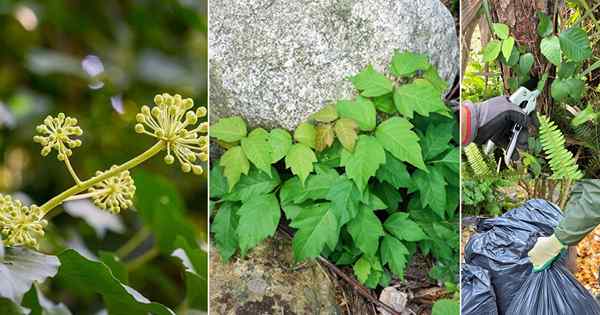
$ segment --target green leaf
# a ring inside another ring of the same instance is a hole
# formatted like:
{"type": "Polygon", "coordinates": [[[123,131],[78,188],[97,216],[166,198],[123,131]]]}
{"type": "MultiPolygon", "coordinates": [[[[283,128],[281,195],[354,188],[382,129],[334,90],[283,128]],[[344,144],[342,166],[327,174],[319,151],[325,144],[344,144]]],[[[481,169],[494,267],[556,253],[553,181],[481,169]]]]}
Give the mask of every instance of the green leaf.
{"type": "Polygon", "coordinates": [[[443,174],[436,166],[429,168],[429,174],[421,170],[417,170],[413,175],[413,180],[420,193],[421,203],[423,207],[430,206],[432,210],[442,218],[444,217],[446,202],[446,183],[444,179],[443,174]]]}
{"type": "Polygon", "coordinates": [[[383,201],[376,195],[371,191],[371,187],[366,187],[368,188],[364,191],[361,202],[368,207],[370,209],[374,211],[379,210],[386,209],[387,207],[386,203],[383,201]]]}
{"type": "Polygon", "coordinates": [[[460,164],[459,160],[460,154],[460,150],[458,147],[454,147],[449,151],[445,154],[443,158],[437,161],[431,162],[434,163],[440,163],[448,168],[455,173],[458,174],[460,170],[460,164]]]}
{"type": "Polygon", "coordinates": [[[557,74],[560,79],[565,79],[570,77],[574,75],[577,69],[578,64],[574,62],[562,62],[558,68],[557,73],[557,74]]]}
{"type": "Polygon", "coordinates": [[[370,262],[366,259],[364,255],[358,260],[357,260],[353,267],[354,273],[359,281],[362,283],[366,282],[371,272],[371,266],[370,262]]]}
{"type": "Polygon", "coordinates": [[[247,201],[238,209],[238,213],[239,219],[237,229],[237,234],[239,238],[239,243],[242,256],[250,249],[254,247],[260,242],[266,238],[274,235],[278,225],[281,213],[279,204],[274,194],[259,195],[247,201]]]}
{"type": "Polygon", "coordinates": [[[448,84],[445,80],[440,77],[436,67],[432,66],[430,68],[423,73],[423,79],[427,80],[433,86],[442,94],[448,89],[448,84]]]}
{"type": "Polygon", "coordinates": [[[7,298],[0,297],[0,314],[7,315],[28,315],[30,310],[22,307],[18,304],[7,298]]]}
{"type": "Polygon", "coordinates": [[[454,122],[448,122],[436,124],[432,123],[428,124],[427,130],[424,137],[422,142],[423,154],[425,160],[429,160],[437,156],[449,148],[449,143],[453,136],[454,122]]]}
{"type": "Polygon", "coordinates": [[[380,96],[372,98],[372,101],[376,109],[377,110],[386,113],[391,114],[397,111],[396,110],[396,109],[393,102],[393,93],[389,93],[382,96],[380,96]]]}
{"type": "Polygon", "coordinates": [[[68,249],[61,253],[59,257],[61,265],[59,273],[62,278],[74,285],[73,290],[82,289],[91,290],[102,295],[110,314],[121,315],[145,315],[149,313],[160,315],[172,315],[176,314],[165,306],[155,302],[151,302],[134,289],[123,284],[116,279],[112,274],[109,268],[101,262],[92,261],[87,259],[72,249],[68,249]]]}
{"type": "Polygon", "coordinates": [[[411,186],[412,181],[410,176],[404,163],[396,158],[388,152],[386,152],[386,161],[377,171],[376,175],[377,179],[382,182],[386,182],[393,186],[394,188],[398,189],[402,187],[407,188],[411,186]]]}
{"type": "Polygon", "coordinates": [[[368,131],[374,129],[376,125],[376,111],[374,105],[369,99],[359,96],[354,101],[342,100],[337,102],[336,106],[339,116],[343,118],[348,118],[353,120],[357,123],[360,130],[368,131]]]}
{"type": "Polygon", "coordinates": [[[542,91],[544,90],[545,86],[547,80],[549,75],[548,72],[545,72],[542,76],[542,77],[538,82],[536,89],[541,92],[542,91]]]}
{"type": "Polygon", "coordinates": [[[360,190],[363,191],[367,185],[369,178],[375,175],[377,170],[381,164],[385,163],[385,152],[383,148],[374,137],[365,135],[360,135],[356,147],[353,153],[351,153],[345,150],[342,153],[342,164],[345,168],[348,178],[352,179],[360,190]]]}
{"type": "Polygon", "coordinates": [[[313,170],[313,163],[317,161],[316,157],[313,151],[306,145],[301,143],[296,144],[292,145],[285,159],[286,168],[291,168],[292,174],[299,176],[302,186],[308,176],[313,170]]]}
{"type": "Polygon", "coordinates": [[[109,267],[114,277],[118,279],[121,283],[128,284],[129,282],[129,276],[128,271],[126,266],[116,254],[109,252],[104,251],[100,251],[100,259],[105,265],[109,267]]]}
{"type": "Polygon", "coordinates": [[[294,200],[305,190],[301,182],[299,177],[296,176],[291,178],[284,182],[279,192],[280,200],[282,206],[284,206],[295,202],[294,200]]]}
{"type": "Polygon", "coordinates": [[[0,297],[8,299],[17,304],[20,304],[22,297],[31,287],[34,282],[42,283],[45,279],[54,277],[58,270],[60,263],[56,256],[46,255],[26,248],[18,247],[6,247],[4,255],[0,257],[0,297]]]}
{"type": "Polygon", "coordinates": [[[311,119],[314,119],[315,121],[327,123],[332,122],[338,118],[338,116],[335,104],[329,104],[316,113],[315,113],[311,115],[311,119]]]}
{"type": "Polygon", "coordinates": [[[295,191],[295,195],[293,201],[295,204],[301,203],[307,200],[314,200],[325,199],[330,189],[338,179],[339,175],[336,170],[319,167],[317,164],[317,174],[313,174],[308,176],[305,187],[300,187],[300,190],[295,191]]]}
{"type": "Polygon", "coordinates": [[[534,58],[533,54],[529,53],[524,53],[526,54],[521,55],[519,61],[519,72],[523,74],[529,73],[532,67],[534,62],[534,58]]]}
{"type": "Polygon", "coordinates": [[[537,27],[537,32],[540,37],[546,37],[552,34],[553,30],[553,24],[551,20],[547,15],[542,12],[537,12],[538,22],[539,20],[537,27]]]}
{"type": "Polygon", "coordinates": [[[187,243],[185,239],[179,238],[176,242],[177,249],[172,254],[172,256],[179,258],[185,268],[186,288],[186,302],[187,306],[194,310],[207,311],[208,309],[208,253],[198,247],[187,243]]]}
{"type": "Polygon", "coordinates": [[[543,38],[540,44],[541,53],[553,64],[557,66],[560,65],[562,57],[561,50],[561,45],[558,37],[554,35],[549,37],[543,38]]]}
{"type": "Polygon", "coordinates": [[[297,127],[294,133],[294,139],[298,142],[307,146],[311,148],[315,148],[316,133],[316,129],[312,124],[306,123],[300,123],[297,127]]]}
{"type": "Polygon", "coordinates": [[[504,40],[508,38],[509,33],[509,29],[507,25],[502,23],[493,23],[492,26],[493,31],[500,39],[504,40]]]}
{"type": "Polygon", "coordinates": [[[361,91],[361,95],[367,97],[372,97],[381,96],[390,93],[393,89],[393,85],[392,81],[387,78],[382,74],[373,69],[372,65],[368,65],[366,68],[355,76],[350,78],[355,88],[361,91]]]}
{"type": "Polygon", "coordinates": [[[335,248],[338,238],[338,224],[335,216],[331,210],[331,203],[319,203],[307,208],[303,208],[298,215],[294,217],[291,226],[298,229],[297,233],[294,236],[292,243],[294,254],[296,261],[300,261],[309,258],[313,258],[319,256],[327,243],[330,248],[335,248]]]}
{"type": "Polygon", "coordinates": [[[347,224],[347,229],[349,233],[354,241],[356,246],[364,253],[369,256],[374,256],[376,253],[379,246],[379,238],[385,234],[379,219],[372,210],[365,206],[361,206],[356,217],[347,224]]]}
{"type": "Polygon", "coordinates": [[[135,183],[137,188],[135,201],[136,207],[143,221],[151,230],[162,253],[169,255],[174,249],[174,242],[178,236],[184,237],[189,242],[196,242],[195,227],[184,215],[186,208],[182,197],[173,183],[165,178],[156,174],[137,170],[134,174],[135,183]]]}
{"type": "Polygon", "coordinates": [[[387,209],[394,210],[398,209],[398,204],[402,201],[402,197],[399,191],[391,185],[385,182],[379,182],[375,184],[373,192],[376,196],[384,202],[387,209]]]}
{"type": "Polygon", "coordinates": [[[340,176],[334,184],[330,188],[325,199],[331,200],[331,208],[335,215],[340,226],[345,224],[354,218],[355,218],[358,212],[361,198],[361,193],[351,180],[344,176],[340,176]]]}
{"type": "Polygon", "coordinates": [[[357,130],[358,126],[354,120],[346,118],[340,118],[336,123],[334,129],[336,135],[338,139],[344,148],[349,151],[353,152],[357,137],[357,130]]]}
{"type": "Polygon", "coordinates": [[[254,167],[250,169],[247,175],[242,176],[236,187],[236,189],[229,193],[223,196],[223,200],[232,201],[240,201],[244,202],[258,195],[266,194],[272,191],[281,183],[279,175],[276,169],[272,167],[270,176],[254,167]]]}
{"type": "Polygon", "coordinates": [[[483,61],[486,62],[490,62],[496,60],[500,54],[501,50],[501,42],[497,40],[492,40],[484,47],[483,52],[483,61]]]}
{"type": "Polygon", "coordinates": [[[594,109],[592,105],[588,105],[585,109],[580,112],[572,119],[571,124],[576,127],[581,125],[587,122],[596,120],[599,117],[600,113],[594,111],[594,109]]]}
{"type": "Polygon", "coordinates": [[[227,179],[229,187],[230,192],[239,180],[242,174],[248,174],[250,167],[249,161],[243,151],[241,146],[236,146],[229,149],[224,153],[219,162],[219,165],[223,167],[223,174],[227,179]]]}
{"type": "Polygon", "coordinates": [[[460,310],[460,306],[459,301],[455,300],[443,299],[439,299],[441,300],[436,301],[432,309],[432,315],[458,315],[461,313],[460,310]]]}
{"type": "Polygon", "coordinates": [[[271,159],[272,157],[271,163],[275,163],[285,157],[290,148],[292,144],[292,138],[290,134],[285,130],[280,128],[276,128],[271,130],[269,136],[269,140],[271,147],[271,159]]]}
{"type": "Polygon", "coordinates": [[[241,146],[248,160],[260,170],[271,176],[272,148],[270,142],[270,136],[268,132],[261,128],[258,128],[251,131],[248,137],[241,139],[241,146]]]}
{"type": "Polygon", "coordinates": [[[245,121],[241,117],[235,116],[236,117],[222,118],[216,123],[210,126],[210,136],[226,142],[235,142],[240,140],[247,135],[247,127],[245,121]]]}
{"type": "MultiPolygon", "coordinates": [[[[21,305],[31,310],[30,315],[40,314],[41,315],[72,315],[71,311],[62,303],[55,304],[55,303],[46,297],[40,289],[39,285],[33,287],[25,296],[21,305]]],[[[7,315],[11,313],[6,313],[2,310],[2,306],[0,306],[0,314],[7,315]]],[[[27,313],[18,312],[14,314],[25,314],[27,313]]]]}
{"type": "Polygon", "coordinates": [[[223,174],[223,168],[219,165],[216,162],[212,169],[209,173],[210,179],[210,198],[220,198],[224,195],[229,191],[227,180],[223,174]]]}
{"type": "Polygon", "coordinates": [[[408,118],[413,118],[413,113],[416,112],[422,116],[429,117],[429,114],[433,112],[448,116],[448,109],[443,102],[440,91],[429,82],[422,79],[415,79],[412,83],[403,85],[396,88],[394,92],[394,103],[398,111],[404,116],[408,118]]]}
{"type": "Polygon", "coordinates": [[[376,134],[377,141],[389,152],[398,159],[409,163],[421,169],[425,169],[418,136],[412,131],[413,125],[406,119],[399,117],[392,117],[383,122],[377,127],[376,134]]]}
{"type": "Polygon", "coordinates": [[[388,235],[384,236],[382,241],[380,250],[381,262],[383,265],[388,264],[391,271],[401,279],[405,278],[404,277],[404,273],[408,260],[409,252],[405,245],[397,239],[391,236],[388,235]]]}
{"type": "Polygon", "coordinates": [[[409,76],[415,73],[416,71],[421,70],[423,71],[428,69],[431,65],[429,64],[428,57],[426,54],[415,53],[411,52],[400,52],[396,51],[392,59],[390,67],[392,74],[398,77],[405,76],[409,76]]]}
{"type": "Polygon", "coordinates": [[[410,219],[408,213],[402,212],[396,212],[387,218],[384,223],[384,227],[387,231],[401,240],[405,240],[410,242],[414,242],[429,239],[425,233],[417,223],[410,219]]]}
{"type": "Polygon", "coordinates": [[[580,100],[583,95],[585,85],[584,81],[578,79],[572,78],[564,80],[556,78],[551,85],[551,95],[556,101],[561,101],[567,98],[567,97],[573,100],[580,100]]]}
{"type": "Polygon", "coordinates": [[[590,42],[587,34],[582,28],[578,27],[573,27],[564,31],[559,34],[560,47],[567,58],[569,58],[571,61],[580,62],[591,57],[592,55],[592,50],[590,46],[590,42]]]}
{"type": "Polygon", "coordinates": [[[501,48],[503,56],[508,60],[509,59],[510,59],[515,42],[515,40],[512,36],[507,38],[502,41],[502,48],[501,48]]]}
{"type": "Polygon", "coordinates": [[[224,202],[217,212],[211,225],[211,230],[214,234],[214,238],[216,246],[223,261],[227,262],[235,253],[238,246],[238,238],[236,233],[238,222],[238,218],[236,212],[237,208],[236,204],[229,202],[224,202]]]}

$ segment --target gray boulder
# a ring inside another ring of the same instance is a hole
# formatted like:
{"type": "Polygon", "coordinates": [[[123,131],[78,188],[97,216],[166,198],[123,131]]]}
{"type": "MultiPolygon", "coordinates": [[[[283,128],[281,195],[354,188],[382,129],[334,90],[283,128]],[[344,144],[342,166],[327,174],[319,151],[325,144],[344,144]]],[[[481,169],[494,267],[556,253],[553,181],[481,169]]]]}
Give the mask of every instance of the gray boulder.
{"type": "Polygon", "coordinates": [[[213,122],[222,117],[241,115],[253,126],[292,128],[331,101],[351,97],[353,92],[352,86],[346,78],[358,72],[371,62],[378,71],[387,70],[387,65],[395,49],[428,53],[444,79],[453,81],[459,70],[459,49],[453,18],[445,6],[438,0],[247,0],[243,1],[223,0],[211,0],[209,28],[210,61],[210,113],[213,122]]]}

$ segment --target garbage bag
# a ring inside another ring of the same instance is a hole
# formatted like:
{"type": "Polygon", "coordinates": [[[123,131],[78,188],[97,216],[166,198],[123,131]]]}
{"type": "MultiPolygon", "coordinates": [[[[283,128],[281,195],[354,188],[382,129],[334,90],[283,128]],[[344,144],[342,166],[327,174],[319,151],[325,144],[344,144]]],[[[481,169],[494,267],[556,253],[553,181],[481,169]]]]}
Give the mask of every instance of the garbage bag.
{"type": "Polygon", "coordinates": [[[490,315],[497,315],[498,311],[496,302],[496,298],[490,279],[489,272],[482,268],[467,264],[463,264],[461,272],[461,300],[463,301],[461,304],[461,315],[479,315],[483,314],[490,315]]]}

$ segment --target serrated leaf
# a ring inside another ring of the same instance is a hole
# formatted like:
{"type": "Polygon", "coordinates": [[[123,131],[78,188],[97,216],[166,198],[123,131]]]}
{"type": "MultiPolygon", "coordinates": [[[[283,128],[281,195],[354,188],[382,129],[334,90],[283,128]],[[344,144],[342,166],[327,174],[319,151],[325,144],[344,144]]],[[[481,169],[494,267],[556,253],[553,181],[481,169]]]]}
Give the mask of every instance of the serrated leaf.
{"type": "Polygon", "coordinates": [[[430,66],[427,55],[418,53],[408,52],[399,52],[397,50],[392,58],[390,69],[393,74],[398,77],[403,76],[409,76],[413,74],[419,70],[427,70],[430,66]]]}
{"type": "Polygon", "coordinates": [[[413,125],[406,119],[399,117],[393,117],[381,123],[377,128],[376,133],[377,141],[389,152],[395,157],[401,161],[405,161],[421,169],[425,169],[418,136],[412,131],[413,125]]]}
{"type": "Polygon", "coordinates": [[[385,152],[383,148],[373,136],[361,135],[358,139],[354,152],[343,151],[342,154],[347,156],[347,158],[342,158],[342,164],[345,168],[348,178],[352,179],[360,190],[364,190],[370,177],[374,176],[377,170],[381,164],[385,163],[385,152]]]}
{"type": "Polygon", "coordinates": [[[515,42],[515,40],[512,36],[507,38],[502,41],[502,48],[501,48],[503,56],[507,59],[510,59],[515,42]]]}
{"type": "Polygon", "coordinates": [[[294,139],[298,142],[303,144],[311,148],[315,148],[316,136],[316,131],[315,127],[311,124],[307,123],[300,123],[297,127],[294,133],[294,139]]]}
{"type": "Polygon", "coordinates": [[[230,192],[239,180],[242,174],[248,174],[250,167],[248,159],[243,151],[241,146],[236,146],[229,149],[224,153],[219,162],[219,165],[223,167],[223,174],[227,179],[230,192]]]}
{"type": "Polygon", "coordinates": [[[313,163],[317,161],[316,157],[313,151],[306,145],[301,143],[293,144],[285,158],[286,168],[291,168],[292,174],[299,176],[302,186],[308,176],[313,170],[313,163]]]}
{"type": "Polygon", "coordinates": [[[238,246],[238,237],[236,232],[238,223],[238,219],[236,211],[239,206],[230,202],[224,202],[216,214],[210,229],[213,233],[216,246],[223,261],[227,262],[235,253],[238,246]]]}
{"type": "Polygon", "coordinates": [[[271,194],[257,196],[247,201],[237,211],[239,218],[237,229],[236,231],[239,239],[239,244],[242,257],[250,249],[254,247],[260,242],[266,238],[274,235],[278,225],[281,213],[279,203],[275,195],[271,194]]]}
{"type": "Polygon", "coordinates": [[[339,117],[338,116],[335,104],[329,104],[316,113],[315,113],[311,115],[311,119],[313,119],[319,122],[329,123],[337,119],[339,117]]]}
{"type": "Polygon", "coordinates": [[[244,202],[258,195],[269,193],[275,189],[281,182],[278,172],[274,167],[271,167],[271,176],[270,176],[254,167],[252,167],[247,175],[242,175],[236,186],[236,189],[231,192],[224,195],[222,200],[233,201],[240,201],[244,202]]]}
{"type": "Polygon", "coordinates": [[[501,50],[501,42],[497,40],[492,40],[484,47],[483,52],[483,61],[486,62],[490,62],[496,60],[500,54],[501,50]]]}
{"type": "Polygon", "coordinates": [[[351,220],[357,215],[359,208],[361,196],[361,193],[351,180],[344,176],[338,177],[337,181],[331,186],[326,196],[326,199],[330,200],[332,210],[336,216],[339,226],[342,226],[351,220]]]}
{"type": "Polygon", "coordinates": [[[550,35],[553,31],[553,24],[551,20],[547,15],[542,12],[537,12],[538,22],[539,20],[537,27],[537,32],[540,37],[545,37],[550,35]]]}
{"type": "Polygon", "coordinates": [[[429,174],[421,170],[417,170],[414,172],[412,177],[414,182],[420,193],[421,203],[423,207],[430,206],[432,210],[442,218],[445,218],[446,194],[446,184],[442,172],[440,172],[436,166],[432,167],[429,167],[429,174]]]}
{"type": "Polygon", "coordinates": [[[376,111],[374,105],[369,99],[359,96],[353,101],[346,100],[338,101],[336,105],[337,112],[341,118],[348,118],[353,120],[357,123],[360,130],[366,131],[374,129],[376,125],[376,111]]]}
{"type": "Polygon", "coordinates": [[[430,113],[434,112],[448,116],[448,109],[443,102],[440,91],[429,82],[422,79],[415,79],[412,83],[399,86],[394,90],[394,103],[398,111],[404,116],[408,118],[413,118],[413,113],[415,112],[428,118],[430,113]]]}
{"type": "Polygon", "coordinates": [[[386,209],[387,207],[386,203],[373,193],[370,186],[363,192],[362,200],[361,198],[362,203],[368,207],[370,209],[374,211],[379,210],[386,209]]]}
{"type": "Polygon", "coordinates": [[[433,163],[440,163],[445,166],[452,171],[457,174],[459,173],[460,167],[459,156],[460,158],[460,150],[458,147],[454,147],[444,155],[442,159],[432,162],[433,163]]]}
{"type": "Polygon", "coordinates": [[[371,265],[369,261],[363,256],[358,260],[356,261],[353,267],[354,274],[355,274],[358,280],[362,283],[366,282],[371,272],[371,265]]]}
{"type": "Polygon", "coordinates": [[[282,206],[290,204],[295,202],[294,201],[297,197],[304,189],[299,177],[296,176],[291,178],[284,182],[279,192],[280,201],[282,206]]]}
{"type": "Polygon", "coordinates": [[[269,139],[271,147],[271,159],[272,157],[271,163],[275,163],[284,158],[292,144],[292,138],[288,131],[280,128],[276,128],[271,130],[269,134],[269,139]]]}
{"type": "Polygon", "coordinates": [[[387,264],[392,272],[401,279],[405,278],[404,277],[404,273],[407,263],[407,259],[409,252],[405,245],[397,239],[391,236],[387,235],[383,237],[380,250],[381,262],[383,265],[387,264]]]}
{"type": "Polygon", "coordinates": [[[247,137],[241,139],[241,146],[248,160],[260,170],[271,176],[272,148],[270,142],[270,136],[268,132],[261,128],[258,128],[251,131],[247,137]]]}
{"type": "Polygon", "coordinates": [[[376,253],[379,246],[379,238],[385,234],[382,227],[381,222],[371,209],[363,205],[360,208],[356,217],[347,224],[347,229],[349,233],[354,241],[356,246],[364,253],[369,256],[374,256],[376,253]]]}
{"type": "Polygon", "coordinates": [[[440,299],[434,303],[432,310],[432,315],[458,315],[461,313],[460,310],[460,305],[459,301],[455,300],[444,299],[440,299]]]}
{"type": "Polygon", "coordinates": [[[590,42],[587,34],[582,28],[578,27],[573,27],[563,31],[559,35],[560,47],[565,56],[571,60],[571,61],[580,62],[592,56],[592,50],[590,46],[590,42]]]}
{"type": "Polygon", "coordinates": [[[220,198],[228,192],[229,190],[227,179],[223,174],[223,170],[221,166],[216,163],[215,164],[209,173],[210,179],[210,198],[220,198]]]}
{"type": "Polygon", "coordinates": [[[428,124],[427,130],[424,137],[423,137],[421,145],[423,149],[423,155],[425,160],[430,160],[445,151],[449,148],[449,143],[453,136],[454,122],[448,122],[436,124],[432,123],[428,124]]]}
{"type": "Polygon", "coordinates": [[[524,53],[526,54],[521,55],[519,61],[519,72],[523,74],[525,74],[529,73],[532,67],[534,62],[534,58],[533,54],[529,53],[524,53]]]}
{"type": "Polygon", "coordinates": [[[377,179],[382,182],[386,182],[393,186],[394,188],[398,189],[402,187],[407,188],[411,186],[412,181],[406,167],[404,163],[396,158],[388,152],[386,152],[386,163],[381,166],[377,171],[376,175],[377,179]]]}
{"type": "Polygon", "coordinates": [[[502,23],[493,23],[492,26],[492,28],[494,32],[499,38],[503,40],[507,39],[507,38],[509,34],[509,29],[507,25],[502,23]]]}
{"type": "Polygon", "coordinates": [[[240,140],[247,135],[247,127],[245,121],[241,117],[235,116],[236,117],[223,118],[218,121],[210,127],[210,136],[226,142],[235,142],[240,140]]]}
{"type": "Polygon", "coordinates": [[[330,248],[335,248],[338,238],[338,224],[335,216],[331,210],[331,203],[319,203],[309,207],[303,208],[298,215],[294,217],[291,226],[298,229],[293,239],[292,243],[294,254],[296,261],[300,261],[309,258],[313,258],[319,256],[327,243],[330,248]]]}
{"type": "Polygon", "coordinates": [[[408,213],[402,212],[396,212],[387,218],[384,223],[384,227],[386,231],[397,237],[398,239],[405,240],[410,242],[414,242],[429,239],[425,233],[417,223],[410,219],[408,213]]]}
{"type": "Polygon", "coordinates": [[[329,168],[321,167],[317,164],[317,174],[312,174],[308,176],[306,183],[303,188],[298,177],[294,177],[288,180],[283,186],[280,191],[280,198],[282,205],[285,205],[291,203],[299,204],[307,200],[315,200],[324,199],[332,185],[338,180],[339,176],[336,170],[329,168]]]}
{"type": "Polygon", "coordinates": [[[333,127],[329,124],[323,124],[316,127],[316,132],[315,149],[317,152],[321,152],[332,145],[335,138],[333,127]]]}
{"type": "Polygon", "coordinates": [[[371,99],[376,109],[376,110],[390,114],[396,112],[396,109],[393,102],[393,93],[389,93],[382,96],[375,97],[371,99]]]}
{"type": "Polygon", "coordinates": [[[399,191],[387,182],[379,182],[375,184],[373,193],[381,200],[384,202],[387,207],[387,209],[394,210],[398,209],[398,204],[402,201],[402,197],[399,191]]]}
{"type": "Polygon", "coordinates": [[[393,91],[393,82],[387,78],[382,74],[376,71],[372,66],[373,65],[368,65],[367,67],[355,76],[350,78],[355,88],[361,91],[361,95],[367,97],[374,97],[384,95],[393,91]]]}
{"type": "Polygon", "coordinates": [[[557,66],[560,65],[562,57],[561,49],[561,45],[558,37],[554,35],[549,37],[543,38],[540,44],[540,49],[542,54],[553,64],[557,66]]]}
{"type": "Polygon", "coordinates": [[[353,152],[357,137],[357,131],[358,125],[354,120],[346,118],[340,118],[336,123],[334,130],[337,137],[340,142],[345,149],[351,152],[353,152]]]}
{"type": "Polygon", "coordinates": [[[445,80],[440,77],[436,67],[432,66],[430,68],[426,70],[423,74],[423,79],[427,80],[433,86],[441,93],[444,93],[448,88],[448,84],[445,80]]]}

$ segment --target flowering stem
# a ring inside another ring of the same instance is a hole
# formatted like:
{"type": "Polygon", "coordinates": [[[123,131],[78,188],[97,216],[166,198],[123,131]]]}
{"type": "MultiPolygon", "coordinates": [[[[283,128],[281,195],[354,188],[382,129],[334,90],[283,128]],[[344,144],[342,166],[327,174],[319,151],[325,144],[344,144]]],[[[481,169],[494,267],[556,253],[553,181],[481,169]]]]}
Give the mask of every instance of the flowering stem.
{"type": "Polygon", "coordinates": [[[115,168],[109,170],[98,176],[93,177],[87,180],[75,185],[51,199],[40,207],[40,209],[45,215],[51,210],[61,204],[70,197],[80,193],[86,190],[100,182],[106,179],[119,174],[124,171],[128,170],[140,164],[149,159],[161,151],[166,146],[165,142],[161,140],[141,154],[115,168]]]}
{"type": "Polygon", "coordinates": [[[82,184],[82,182],[77,175],[70,162],[68,157],[65,157],[64,161],[67,168],[67,169],[75,181],[78,185],[82,184]]]}
{"type": "Polygon", "coordinates": [[[90,198],[100,194],[104,193],[109,190],[108,189],[104,189],[102,190],[98,190],[98,191],[80,194],[73,195],[65,199],[64,201],[72,201],[90,198]]]}

